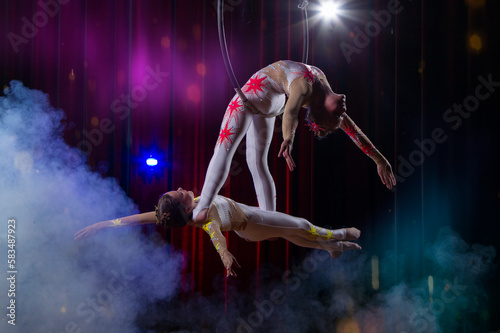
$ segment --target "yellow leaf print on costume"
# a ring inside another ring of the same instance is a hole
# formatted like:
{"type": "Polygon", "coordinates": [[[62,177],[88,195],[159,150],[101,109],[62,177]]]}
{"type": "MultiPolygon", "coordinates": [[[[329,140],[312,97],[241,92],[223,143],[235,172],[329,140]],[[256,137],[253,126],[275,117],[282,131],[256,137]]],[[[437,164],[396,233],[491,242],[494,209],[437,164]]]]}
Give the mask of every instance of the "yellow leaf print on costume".
{"type": "Polygon", "coordinates": [[[333,231],[319,227],[318,227],[311,225],[309,230],[306,231],[310,234],[309,237],[311,239],[315,239],[319,237],[325,240],[336,239],[333,235],[333,231]]]}
{"type": "Polygon", "coordinates": [[[125,225],[120,221],[122,220],[118,218],[116,219],[111,221],[112,224],[111,227],[116,227],[125,225]]]}

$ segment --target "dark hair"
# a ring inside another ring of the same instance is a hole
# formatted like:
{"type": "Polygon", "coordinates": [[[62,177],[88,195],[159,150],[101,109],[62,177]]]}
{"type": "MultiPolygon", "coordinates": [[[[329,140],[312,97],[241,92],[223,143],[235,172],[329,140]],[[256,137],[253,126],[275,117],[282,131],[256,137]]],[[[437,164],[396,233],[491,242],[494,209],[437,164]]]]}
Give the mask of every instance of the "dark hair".
{"type": "Polygon", "coordinates": [[[158,205],[156,209],[156,223],[169,228],[183,227],[192,219],[193,213],[186,214],[184,211],[185,206],[171,196],[167,194],[163,194],[158,201],[158,205]]]}
{"type": "Polygon", "coordinates": [[[316,138],[321,139],[333,132],[327,131],[319,125],[322,124],[324,120],[322,116],[321,112],[315,112],[319,108],[323,108],[324,103],[326,95],[323,84],[317,77],[314,81],[312,86],[313,88],[312,96],[310,106],[307,111],[305,120],[307,124],[306,124],[314,134],[316,138]]]}
{"type": "Polygon", "coordinates": [[[333,132],[331,131],[327,131],[319,125],[317,123],[315,118],[314,117],[313,113],[310,108],[307,111],[305,120],[306,124],[313,133],[317,139],[323,139],[327,136],[333,132]]]}

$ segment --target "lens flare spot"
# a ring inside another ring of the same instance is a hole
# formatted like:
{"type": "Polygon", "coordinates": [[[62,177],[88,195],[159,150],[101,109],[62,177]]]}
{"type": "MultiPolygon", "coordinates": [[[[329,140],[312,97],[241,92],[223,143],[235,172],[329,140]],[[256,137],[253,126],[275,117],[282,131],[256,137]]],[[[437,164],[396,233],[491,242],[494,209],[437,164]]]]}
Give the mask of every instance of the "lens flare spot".
{"type": "Polygon", "coordinates": [[[73,69],[71,69],[71,71],[69,75],[69,79],[70,81],[74,81],[75,79],[75,74],[73,69]]]}

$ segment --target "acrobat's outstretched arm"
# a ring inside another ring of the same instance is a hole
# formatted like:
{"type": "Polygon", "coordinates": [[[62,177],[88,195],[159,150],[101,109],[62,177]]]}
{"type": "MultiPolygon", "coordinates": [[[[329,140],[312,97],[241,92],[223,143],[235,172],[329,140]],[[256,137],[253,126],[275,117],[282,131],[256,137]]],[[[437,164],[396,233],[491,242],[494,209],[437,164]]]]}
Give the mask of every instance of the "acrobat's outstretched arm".
{"type": "Polygon", "coordinates": [[[383,183],[388,189],[392,189],[397,184],[390,164],[384,156],[379,152],[368,138],[347,114],[344,114],[340,127],[362,151],[374,161],[377,165],[377,170],[380,178],[383,183]]]}
{"type": "Polygon", "coordinates": [[[140,225],[147,224],[152,224],[156,223],[156,216],[154,211],[150,212],[128,216],[112,220],[102,221],[86,227],[82,229],[75,233],[75,240],[79,241],[80,240],[90,237],[96,234],[100,231],[107,228],[127,227],[140,225]]]}
{"type": "Polygon", "coordinates": [[[312,88],[310,84],[308,84],[306,80],[296,79],[290,86],[290,96],[285,106],[285,110],[283,116],[282,128],[283,132],[283,140],[278,156],[279,157],[284,156],[290,170],[293,171],[296,166],[291,155],[295,135],[295,131],[299,122],[298,117],[300,109],[312,92],[312,88]]]}
{"type": "Polygon", "coordinates": [[[227,272],[227,276],[237,276],[235,272],[232,267],[234,261],[235,266],[239,268],[241,267],[234,256],[227,250],[226,240],[221,231],[218,223],[213,220],[208,220],[202,227],[205,231],[209,235],[213,245],[219,254],[227,272]]]}

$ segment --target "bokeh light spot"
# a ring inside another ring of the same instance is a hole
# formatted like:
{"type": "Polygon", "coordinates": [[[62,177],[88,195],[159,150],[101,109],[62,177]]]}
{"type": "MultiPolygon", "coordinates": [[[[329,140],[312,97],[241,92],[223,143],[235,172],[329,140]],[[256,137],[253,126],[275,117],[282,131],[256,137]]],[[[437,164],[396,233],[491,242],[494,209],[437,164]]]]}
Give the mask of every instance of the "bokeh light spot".
{"type": "Polygon", "coordinates": [[[479,51],[482,47],[482,41],[481,37],[476,34],[474,34],[470,36],[469,40],[469,44],[471,48],[477,51],[479,51]]]}
{"type": "Polygon", "coordinates": [[[88,82],[88,89],[90,93],[94,93],[96,90],[96,81],[91,79],[89,79],[88,82]]]}
{"type": "Polygon", "coordinates": [[[198,103],[200,99],[200,90],[198,86],[193,84],[194,85],[190,85],[187,90],[187,96],[189,100],[193,102],[198,103]]]}
{"type": "Polygon", "coordinates": [[[179,38],[177,42],[177,48],[181,51],[187,50],[186,49],[188,45],[187,41],[183,38],[179,38]]]}
{"type": "Polygon", "coordinates": [[[170,38],[166,36],[165,36],[161,38],[161,47],[164,48],[169,48],[170,46],[170,38]]]}
{"type": "Polygon", "coordinates": [[[468,0],[469,5],[474,8],[476,8],[481,7],[485,5],[485,0],[468,0]]]}
{"type": "Polygon", "coordinates": [[[206,67],[204,63],[198,63],[197,66],[197,72],[199,75],[204,76],[206,75],[206,67]]]}
{"type": "Polygon", "coordinates": [[[425,68],[425,62],[421,61],[419,64],[419,66],[418,73],[421,74],[422,74],[425,68]]]}
{"type": "Polygon", "coordinates": [[[98,118],[94,116],[94,117],[91,118],[91,124],[93,127],[97,127],[99,123],[99,119],[98,118]]]}
{"type": "Polygon", "coordinates": [[[193,27],[193,36],[195,40],[200,40],[201,38],[201,26],[199,24],[195,24],[193,27]]]}
{"type": "Polygon", "coordinates": [[[337,332],[342,333],[361,333],[360,328],[358,324],[355,320],[351,319],[343,319],[339,321],[337,328],[337,332]]]}
{"type": "Polygon", "coordinates": [[[119,69],[117,72],[117,82],[119,86],[123,86],[125,83],[125,77],[126,79],[125,71],[123,69],[119,69]]]}

